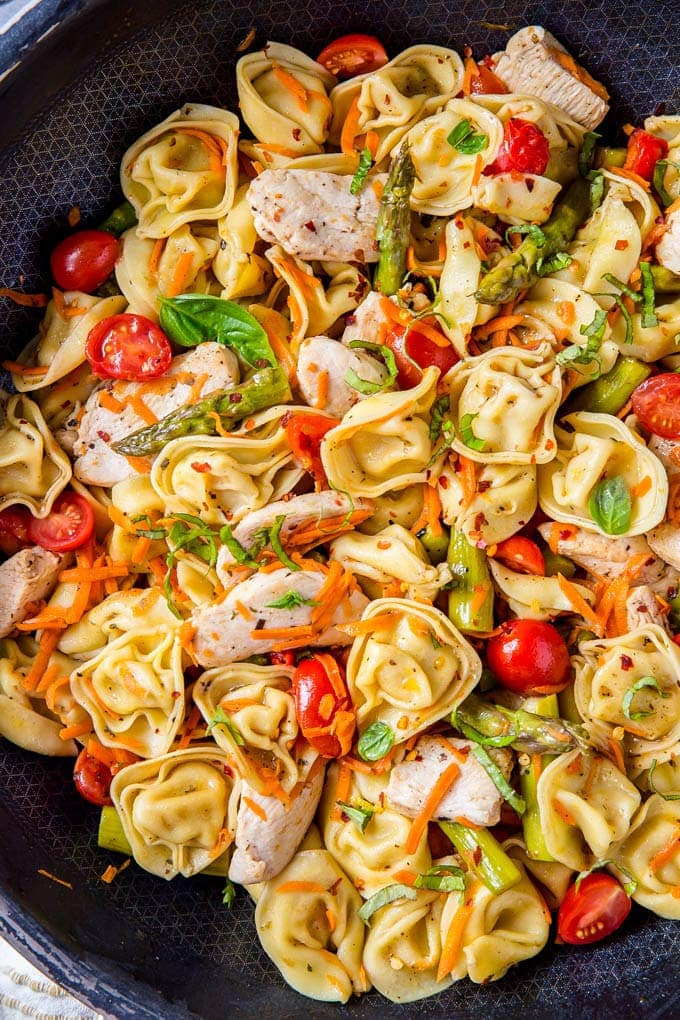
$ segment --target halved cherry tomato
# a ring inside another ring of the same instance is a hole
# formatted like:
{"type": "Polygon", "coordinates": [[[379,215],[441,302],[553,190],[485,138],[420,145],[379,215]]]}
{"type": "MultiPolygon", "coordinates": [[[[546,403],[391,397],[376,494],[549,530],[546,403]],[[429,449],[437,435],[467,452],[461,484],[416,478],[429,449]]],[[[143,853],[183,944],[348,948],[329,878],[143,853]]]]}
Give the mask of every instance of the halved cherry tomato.
{"type": "Polygon", "coordinates": [[[77,290],[90,294],[103,284],[113,271],[119,252],[119,241],[111,234],[98,230],[83,230],[66,237],[53,250],[50,259],[51,272],[57,285],[64,290],[77,290]]]}
{"type": "Polygon", "coordinates": [[[422,370],[430,366],[438,367],[443,377],[459,359],[453,347],[441,333],[444,345],[440,346],[419,329],[417,321],[408,327],[393,324],[383,343],[393,350],[398,370],[397,382],[401,389],[408,389],[418,385],[422,377],[422,370]]]}
{"type": "Polygon", "coordinates": [[[286,667],[293,667],[295,663],[295,654],[291,649],[279,652],[273,651],[269,653],[270,660],[272,665],[282,665],[286,667]]]}
{"type": "Polygon", "coordinates": [[[172,362],[172,349],[169,341],[162,329],[145,316],[129,313],[123,313],[106,318],[94,326],[88,334],[86,345],[86,356],[94,373],[100,377],[138,381],[159,377],[166,372],[172,362]]]}
{"type": "Polygon", "coordinates": [[[499,543],[493,557],[499,559],[514,571],[541,576],[545,576],[545,563],[543,554],[538,546],[531,540],[520,535],[516,535],[499,543]]]}
{"type": "Polygon", "coordinates": [[[317,58],[317,62],[321,64],[331,73],[340,78],[347,78],[377,70],[388,62],[388,56],[383,46],[378,39],[370,35],[358,34],[349,34],[338,38],[325,47],[317,58]]]}
{"type": "Polygon", "coordinates": [[[660,437],[672,439],[680,438],[680,374],[670,372],[650,377],[638,386],[632,394],[632,405],[633,411],[642,425],[648,431],[660,437]]]}
{"type": "Polygon", "coordinates": [[[546,171],[550,156],[548,139],[534,123],[518,118],[511,118],[504,124],[504,137],[495,160],[484,172],[486,176],[503,172],[516,171],[522,173],[541,175],[546,171]]]}
{"type": "Polygon", "coordinates": [[[339,420],[326,415],[319,415],[301,412],[284,417],[283,422],[290,447],[293,455],[303,468],[311,474],[315,482],[322,487],[328,485],[320,454],[320,445],[324,435],[339,424],[339,420]]]}
{"type": "Polygon", "coordinates": [[[523,695],[556,693],[567,685],[570,672],[570,658],[566,643],[556,628],[546,621],[527,619],[514,619],[501,625],[499,632],[487,641],[487,660],[489,668],[502,685],[515,692],[523,695]]]}
{"type": "Polygon", "coordinates": [[[76,759],[74,770],[74,782],[77,790],[84,799],[91,803],[102,806],[113,804],[110,795],[110,787],[112,779],[112,772],[102,761],[90,754],[84,747],[76,759]]]}
{"type": "Polygon", "coordinates": [[[30,541],[44,548],[57,553],[69,551],[80,547],[90,539],[94,530],[94,514],[90,503],[78,493],[65,491],[56,500],[49,515],[42,519],[32,517],[28,525],[28,536],[30,541]]]}
{"type": "Polygon", "coordinates": [[[558,935],[563,941],[572,945],[584,945],[599,941],[607,937],[621,926],[630,912],[632,903],[630,898],[617,880],[610,875],[602,872],[594,872],[584,877],[576,888],[576,881],[569,888],[560,906],[558,914],[558,935]]]}
{"type": "Polygon", "coordinates": [[[489,94],[506,94],[508,90],[504,83],[495,75],[491,69],[482,62],[477,64],[478,71],[472,77],[470,83],[470,93],[474,95],[489,94]]]}
{"type": "Polygon", "coordinates": [[[32,516],[28,508],[23,505],[18,504],[7,507],[0,512],[0,551],[6,555],[10,556],[31,544],[28,530],[32,516]]]}
{"type": "Polygon", "coordinates": [[[633,131],[629,138],[624,168],[634,172],[648,181],[652,180],[655,166],[658,160],[664,158],[668,155],[669,147],[668,142],[651,134],[644,130],[638,128],[633,131]]]}
{"type": "Polygon", "coordinates": [[[317,653],[309,658],[302,660],[294,671],[292,682],[292,691],[295,702],[297,719],[302,733],[309,743],[322,757],[333,758],[347,754],[351,748],[356,722],[355,715],[342,671],[334,657],[326,653],[317,653]]]}

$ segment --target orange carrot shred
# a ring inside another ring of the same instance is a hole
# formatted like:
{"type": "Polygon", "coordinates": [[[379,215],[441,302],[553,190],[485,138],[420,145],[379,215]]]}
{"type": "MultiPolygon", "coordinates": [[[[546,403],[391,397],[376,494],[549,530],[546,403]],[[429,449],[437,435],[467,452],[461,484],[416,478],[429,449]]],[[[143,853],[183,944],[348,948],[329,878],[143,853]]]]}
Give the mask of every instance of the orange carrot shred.
{"type": "Polygon", "coordinates": [[[243,801],[251,810],[255,814],[263,821],[267,822],[268,818],[266,811],[256,802],[247,796],[243,796],[243,801]]]}
{"type": "Polygon", "coordinates": [[[440,775],[427,797],[420,812],[413,820],[405,846],[406,854],[415,854],[421,838],[429,821],[440,802],[460,773],[460,768],[456,762],[452,762],[440,775]]]}
{"type": "Polygon", "coordinates": [[[313,881],[293,880],[284,883],[276,888],[276,893],[317,893],[322,894],[328,891],[325,886],[313,881]]]}
{"type": "Polygon", "coordinates": [[[11,288],[4,287],[0,287],[0,297],[4,297],[8,298],[18,305],[26,307],[44,307],[49,303],[49,299],[48,295],[43,293],[31,294],[24,293],[11,288]]]}
{"type": "Polygon", "coordinates": [[[441,981],[450,974],[454,968],[461,949],[466,926],[472,912],[473,902],[472,889],[469,889],[464,902],[459,906],[454,915],[445,937],[437,973],[437,980],[441,981]]]}
{"type": "Polygon", "coordinates": [[[674,858],[680,850],[680,829],[676,828],[670,841],[651,858],[649,862],[649,868],[652,873],[658,872],[663,866],[674,858]]]}

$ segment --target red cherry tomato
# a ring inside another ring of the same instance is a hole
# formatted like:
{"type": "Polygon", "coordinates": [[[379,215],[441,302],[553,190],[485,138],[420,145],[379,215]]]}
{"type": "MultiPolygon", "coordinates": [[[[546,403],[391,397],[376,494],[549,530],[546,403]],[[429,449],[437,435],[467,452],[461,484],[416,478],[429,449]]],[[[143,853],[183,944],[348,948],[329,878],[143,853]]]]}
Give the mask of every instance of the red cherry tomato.
{"type": "Polygon", "coordinates": [[[541,576],[545,576],[545,563],[543,554],[538,546],[531,540],[520,535],[516,535],[499,543],[493,557],[499,559],[514,571],[541,576]]]}
{"type": "Polygon", "coordinates": [[[556,628],[546,621],[527,619],[515,619],[501,625],[498,633],[489,639],[487,646],[487,664],[502,685],[515,692],[523,695],[556,693],[567,685],[570,671],[570,658],[566,644],[556,628]]]}
{"type": "Polygon", "coordinates": [[[599,941],[607,937],[621,926],[631,911],[631,900],[619,882],[610,875],[602,872],[595,872],[585,876],[576,888],[576,881],[569,888],[560,906],[558,914],[558,935],[563,941],[572,945],[584,945],[599,941]]]}
{"type": "Polygon", "coordinates": [[[94,530],[94,515],[91,505],[83,496],[71,491],[65,491],[56,500],[49,515],[42,519],[32,517],[28,525],[28,536],[31,542],[53,552],[66,552],[80,547],[90,539],[94,530]]]}
{"type": "Polygon", "coordinates": [[[658,160],[664,158],[668,155],[669,147],[668,142],[663,139],[652,135],[642,129],[635,129],[629,137],[626,158],[623,168],[632,171],[648,181],[652,180],[655,166],[658,160]]]}
{"type": "Polygon", "coordinates": [[[477,64],[477,71],[470,80],[470,93],[474,95],[489,94],[506,94],[508,90],[504,83],[495,75],[491,69],[482,62],[477,64]]]}
{"type": "Polygon", "coordinates": [[[670,372],[657,375],[649,378],[639,385],[632,394],[632,405],[634,413],[645,429],[658,436],[671,439],[680,438],[680,374],[670,372]]]}
{"type": "Polygon", "coordinates": [[[387,53],[378,39],[372,36],[361,34],[350,34],[338,38],[323,49],[317,58],[318,63],[322,64],[329,72],[340,78],[347,78],[357,75],[372,72],[385,65],[388,61],[387,53]]]}
{"type": "Polygon", "coordinates": [[[57,285],[64,290],[76,290],[91,293],[103,284],[113,271],[119,252],[119,242],[112,234],[98,230],[83,230],[68,236],[55,247],[50,258],[51,271],[57,285]]]}
{"type": "Polygon", "coordinates": [[[89,802],[101,806],[113,804],[110,795],[110,787],[112,779],[112,771],[101,761],[92,755],[84,748],[77,757],[74,768],[74,783],[80,795],[89,802]]]}
{"type": "Polygon", "coordinates": [[[504,124],[504,137],[495,160],[484,172],[487,175],[513,171],[530,174],[542,175],[546,170],[550,156],[548,139],[534,123],[518,118],[512,118],[504,124]]]}
{"type": "Polygon", "coordinates": [[[293,455],[303,468],[313,476],[314,481],[324,487],[328,485],[320,454],[320,445],[324,435],[339,424],[339,420],[326,415],[318,415],[304,412],[289,415],[283,419],[286,433],[293,455]]]}
{"type": "Polygon", "coordinates": [[[11,556],[32,543],[28,531],[32,516],[27,507],[17,504],[6,508],[0,512],[0,551],[7,556],[11,556]]]}
{"type": "Polygon", "coordinates": [[[169,340],[161,328],[144,316],[137,314],[123,313],[106,318],[93,327],[88,334],[86,345],[86,356],[94,373],[100,377],[138,381],[159,377],[166,372],[172,362],[172,350],[169,340]]]}
{"type": "Polygon", "coordinates": [[[454,349],[442,333],[443,346],[438,344],[421,330],[417,322],[407,328],[394,324],[383,342],[393,350],[398,370],[397,383],[401,389],[409,389],[419,384],[422,377],[422,370],[430,366],[438,367],[443,377],[459,359],[454,349]]]}
{"type": "Polygon", "coordinates": [[[288,667],[293,667],[295,663],[295,653],[291,650],[284,650],[286,651],[277,652],[273,651],[269,653],[270,660],[272,665],[282,665],[288,667]]]}
{"type": "Polygon", "coordinates": [[[292,691],[295,701],[298,723],[304,737],[321,756],[329,758],[339,757],[349,752],[356,724],[355,715],[342,671],[334,657],[326,653],[319,653],[301,661],[295,670],[292,681],[292,691]]]}

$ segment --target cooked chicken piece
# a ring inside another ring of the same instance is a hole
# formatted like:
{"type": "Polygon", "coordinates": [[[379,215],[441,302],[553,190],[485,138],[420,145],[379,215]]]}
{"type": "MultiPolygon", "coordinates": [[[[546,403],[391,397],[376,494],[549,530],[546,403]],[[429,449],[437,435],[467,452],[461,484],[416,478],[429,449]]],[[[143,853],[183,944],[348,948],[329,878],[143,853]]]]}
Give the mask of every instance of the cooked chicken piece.
{"type": "Polygon", "coordinates": [[[298,383],[305,400],[311,406],[320,409],[340,419],[363,395],[347,381],[347,375],[351,370],[362,380],[379,386],[385,383],[388,372],[382,363],[363,350],[350,348],[337,341],[324,336],[317,336],[304,340],[299,351],[297,369],[298,383]]]}
{"type": "MultiPolygon", "coordinates": [[[[279,635],[262,639],[251,636],[261,630],[276,630],[309,625],[314,605],[304,604],[316,601],[325,580],[325,573],[301,570],[297,571],[282,568],[270,573],[258,573],[233,587],[220,603],[199,605],[194,611],[191,619],[195,628],[194,647],[198,663],[205,667],[218,666],[245,659],[253,654],[269,652],[282,643],[279,635]],[[291,608],[278,608],[271,605],[293,593],[291,608]],[[294,605],[296,600],[303,604],[294,605]]],[[[314,646],[347,645],[353,640],[333,625],[358,619],[369,601],[361,592],[353,591],[335,610],[330,628],[318,637],[310,638],[309,644],[314,646]]]]}
{"type": "MultiPolygon", "coordinates": [[[[234,528],[232,535],[246,551],[253,546],[257,532],[271,527],[279,516],[285,517],[280,534],[280,538],[284,546],[295,545],[295,534],[299,532],[317,531],[319,544],[349,525],[355,526],[370,516],[373,510],[373,501],[359,497],[352,501],[349,496],[336,490],[325,490],[320,492],[297,495],[288,500],[279,500],[251,513],[234,528]]],[[[223,545],[218,556],[217,571],[221,581],[227,586],[231,581],[229,571],[236,561],[229,550],[223,545]]],[[[299,545],[309,548],[313,543],[311,536],[309,542],[300,540],[299,545]]]]}
{"type": "Polygon", "coordinates": [[[651,434],[647,443],[649,449],[655,454],[665,467],[669,477],[674,475],[680,473],[680,443],[676,440],[661,437],[651,434]]]}
{"type": "MultiPolygon", "coordinates": [[[[650,584],[661,593],[674,585],[677,580],[677,571],[669,568],[667,564],[654,555],[654,547],[644,536],[626,537],[607,537],[579,528],[573,534],[567,526],[557,539],[556,550],[558,554],[566,556],[594,576],[610,580],[622,574],[629,565],[632,558],[649,552],[649,559],[630,582],[634,585],[650,584]]],[[[553,524],[545,522],[538,529],[545,540],[550,541],[553,524]]]]}
{"type": "Polygon", "coordinates": [[[665,522],[652,529],[648,534],[648,543],[652,551],[673,567],[676,571],[680,571],[680,529],[675,525],[669,522],[665,522]]]}
{"type": "Polygon", "coordinates": [[[234,353],[223,345],[215,342],[206,342],[185,354],[175,357],[165,376],[142,383],[128,382],[109,384],[93,393],[88,400],[72,451],[77,458],[74,467],[75,476],[85,483],[108,487],[138,473],[127,458],[115,452],[111,447],[112,443],[144,427],[149,423],[133,409],[130,402],[139,397],[157,420],[190,402],[194,384],[203,379],[200,396],[235,385],[239,379],[238,361],[234,353]],[[102,405],[101,399],[104,392],[109,392],[125,407],[119,412],[102,405]],[[168,377],[176,377],[177,381],[169,386],[168,377]]]}
{"type": "Polygon", "coordinates": [[[658,624],[662,629],[666,629],[666,619],[659,606],[653,590],[647,585],[640,585],[632,589],[626,600],[626,608],[628,629],[633,630],[648,624],[658,624]]]}
{"type": "Polygon", "coordinates": [[[392,321],[385,311],[385,304],[389,299],[375,291],[370,291],[364,300],[351,315],[346,316],[345,323],[345,329],[341,338],[342,343],[346,345],[355,340],[362,340],[380,344],[384,342],[385,335],[392,325],[392,321]]]}
{"type": "Polygon", "coordinates": [[[275,797],[261,795],[244,783],[236,821],[235,847],[229,870],[229,879],[243,885],[258,883],[276,877],[291,860],[313,819],[323,789],[324,769],[319,767],[307,781],[295,788],[287,805],[275,797]],[[244,796],[259,807],[266,817],[262,818],[249,804],[244,801],[244,796]]]}
{"type": "Polygon", "coordinates": [[[603,120],[609,109],[607,90],[577,63],[553,35],[540,26],[528,26],[515,33],[508,42],[505,51],[495,54],[494,74],[501,79],[511,92],[529,94],[559,107],[580,124],[592,131],[603,120]]]}
{"type": "MultiPolygon", "coordinates": [[[[463,817],[478,826],[492,826],[499,822],[503,798],[484,768],[470,752],[462,763],[446,746],[447,742],[460,751],[471,748],[470,741],[447,737],[445,742],[435,736],[424,736],[414,746],[418,756],[412,760],[405,760],[392,769],[386,794],[387,804],[408,817],[416,817],[422,810],[426,800],[439,778],[452,762],[458,764],[460,772],[434,812],[433,818],[452,819],[463,817]]],[[[489,752],[507,779],[512,774],[513,754],[505,749],[497,749],[489,752]]]]}
{"type": "Polygon", "coordinates": [[[658,262],[672,273],[680,275],[680,210],[676,210],[669,215],[665,232],[656,246],[656,256],[658,262]]]}
{"type": "Polygon", "coordinates": [[[8,635],[18,623],[22,622],[29,614],[34,604],[47,597],[56,585],[58,574],[64,563],[65,557],[59,556],[40,547],[36,546],[19,551],[0,565],[0,638],[8,635]]]}
{"type": "Polygon", "coordinates": [[[356,196],[350,192],[351,177],[320,171],[278,169],[264,171],[251,182],[247,194],[257,233],[267,241],[280,244],[286,252],[304,259],[358,262],[374,262],[378,260],[378,248],[375,235],[379,208],[379,199],[374,186],[377,177],[356,196]]]}

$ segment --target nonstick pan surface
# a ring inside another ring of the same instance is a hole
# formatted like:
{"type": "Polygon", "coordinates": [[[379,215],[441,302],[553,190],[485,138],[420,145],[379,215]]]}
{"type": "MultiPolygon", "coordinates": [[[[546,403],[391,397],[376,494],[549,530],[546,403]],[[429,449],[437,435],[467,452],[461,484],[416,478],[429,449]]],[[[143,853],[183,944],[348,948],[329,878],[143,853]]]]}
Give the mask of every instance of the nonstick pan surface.
{"type": "MultiPolygon", "coordinates": [[[[511,31],[531,22],[548,26],[614,95],[613,123],[638,122],[665,101],[668,112],[678,112],[678,3],[549,3],[428,2],[360,3],[269,0],[256,7],[219,0],[73,3],[45,0],[0,40],[1,69],[20,63],[0,82],[0,285],[38,291],[48,284],[45,254],[65,230],[69,207],[79,205],[85,224],[94,223],[118,200],[117,175],[120,156],[132,140],[187,100],[235,107],[234,68],[236,46],[254,25],[260,43],[268,38],[290,43],[313,54],[336,35],[363,30],[380,36],[391,54],[416,42],[429,41],[482,53],[502,48],[511,31]]],[[[496,984],[481,988],[465,980],[437,997],[406,1007],[392,1006],[375,993],[342,1008],[305,1000],[289,989],[259,947],[248,897],[241,893],[231,912],[222,906],[220,881],[206,878],[165,883],[132,866],[109,887],[98,878],[115,856],[96,848],[97,811],[79,799],[70,780],[71,763],[38,758],[0,741],[0,929],[17,948],[94,1008],[119,1018],[188,1018],[463,1017],[668,1017],[680,1015],[680,927],[636,908],[622,933],[602,945],[580,950],[552,946],[496,984]],[[71,886],[60,885],[37,873],[43,868],[71,886]]],[[[2,354],[15,355],[36,329],[35,313],[3,307],[2,354]]]]}

